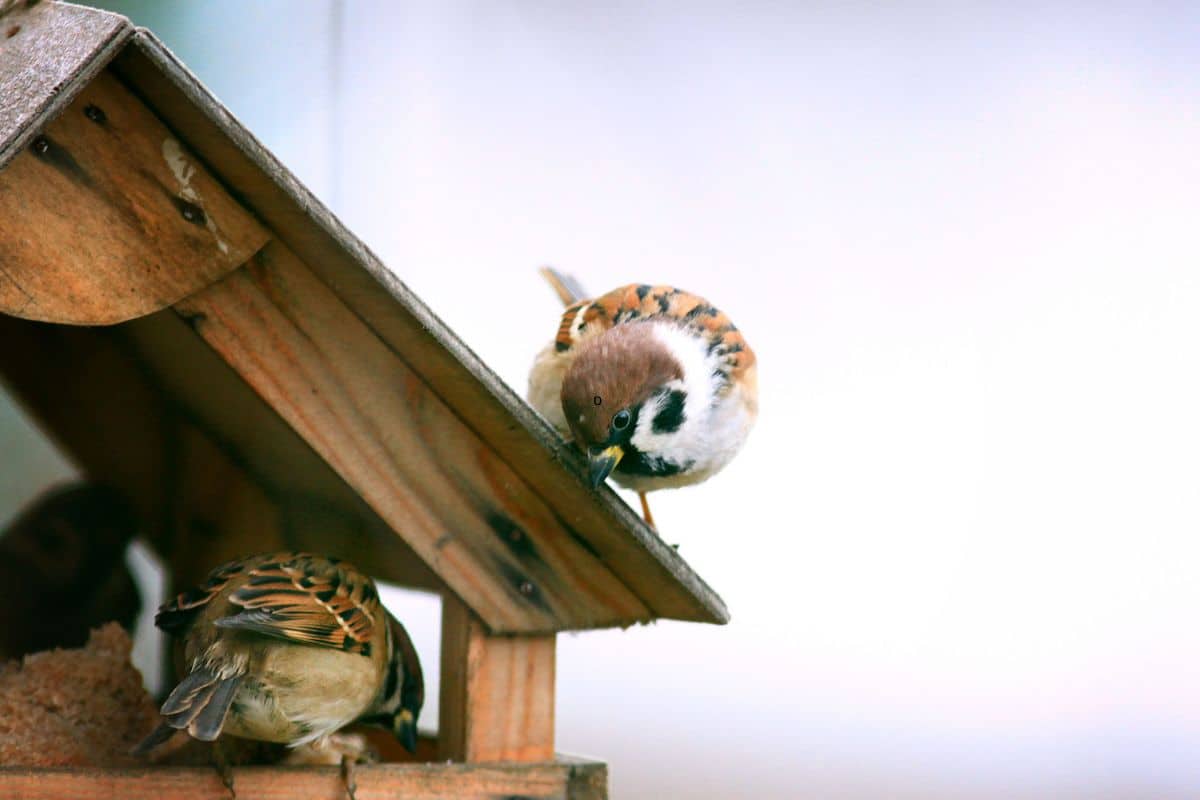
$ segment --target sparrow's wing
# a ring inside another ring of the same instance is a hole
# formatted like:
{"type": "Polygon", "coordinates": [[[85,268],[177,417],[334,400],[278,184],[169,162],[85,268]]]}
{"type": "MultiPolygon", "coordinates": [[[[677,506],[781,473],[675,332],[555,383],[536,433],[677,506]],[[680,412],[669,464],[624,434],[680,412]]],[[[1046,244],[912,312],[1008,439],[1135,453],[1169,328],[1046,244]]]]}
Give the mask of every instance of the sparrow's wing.
{"type": "Polygon", "coordinates": [[[296,555],[290,558],[258,564],[249,569],[244,584],[228,595],[230,602],[243,611],[214,621],[218,627],[250,631],[277,639],[369,655],[375,635],[383,635],[384,627],[374,625],[380,608],[378,593],[369,577],[334,559],[305,555],[296,555]]]}
{"type": "Polygon", "coordinates": [[[160,607],[155,618],[156,626],[169,633],[178,634],[188,627],[199,612],[223,590],[230,581],[245,570],[245,566],[242,562],[233,561],[218,567],[210,573],[205,583],[182,593],[160,607]]]}
{"type": "Polygon", "coordinates": [[[741,333],[728,316],[697,295],[667,285],[629,284],[592,300],[583,300],[568,307],[561,318],[555,342],[556,352],[567,352],[579,341],[617,325],[644,319],[669,318],[702,334],[709,343],[709,354],[718,354],[727,365],[728,372],[736,377],[754,365],[756,359],[741,333]]]}

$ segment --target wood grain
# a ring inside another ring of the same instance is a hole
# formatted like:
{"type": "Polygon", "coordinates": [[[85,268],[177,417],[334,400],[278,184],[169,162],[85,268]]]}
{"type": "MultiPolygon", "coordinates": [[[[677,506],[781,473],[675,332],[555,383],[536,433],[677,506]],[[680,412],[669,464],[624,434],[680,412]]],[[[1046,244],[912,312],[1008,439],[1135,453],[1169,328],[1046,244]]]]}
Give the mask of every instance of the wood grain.
{"type": "Polygon", "coordinates": [[[384,343],[283,245],[272,241],[246,267],[176,305],[197,331],[410,546],[493,631],[532,633],[627,624],[651,618],[650,612],[583,543],[563,534],[560,520],[491,447],[451,413],[415,371],[384,343]]]}
{"type": "MultiPolygon", "coordinates": [[[[187,132],[188,143],[224,182],[238,188],[239,198],[271,227],[273,234],[306,259],[316,273],[379,339],[418,371],[437,395],[473,430],[491,445],[522,480],[542,497],[557,517],[560,531],[587,544],[656,616],[711,622],[729,621],[724,603],[671,548],[609,489],[594,493],[586,486],[584,459],[482,362],[368,248],[351,233],[151,35],[140,31],[112,66],[173,128],[187,132]]],[[[547,298],[548,320],[556,317],[553,301],[547,298]]],[[[531,286],[538,278],[531,270],[531,286]]]]}
{"type": "Polygon", "coordinates": [[[439,711],[439,758],[467,762],[534,762],[550,759],[554,752],[556,636],[514,636],[490,635],[476,616],[454,597],[443,598],[439,711]]]}
{"type": "Polygon", "coordinates": [[[54,2],[31,3],[21,1],[4,16],[3,36],[0,40],[0,137],[0,169],[26,146],[47,121],[62,111],[95,73],[102,69],[133,33],[133,26],[122,16],[89,8],[54,2]]]}
{"type": "Polygon", "coordinates": [[[0,315],[0,372],[16,398],[69,457],[91,477],[122,490],[133,500],[142,518],[144,535],[184,581],[196,579],[252,536],[255,551],[282,546],[281,515],[264,490],[227,453],[177,407],[131,351],[121,328],[82,328],[24,321],[0,315]],[[245,533],[224,540],[220,533],[245,533]]]}
{"type": "MultiPolygon", "coordinates": [[[[454,764],[397,765],[381,764],[356,768],[357,800],[510,800],[517,797],[530,800],[603,800],[607,791],[597,794],[594,787],[606,783],[606,768],[600,763],[567,760],[537,764],[470,765],[454,764]]],[[[46,769],[0,768],[0,796],[8,800],[111,800],[227,800],[230,796],[213,768],[150,768],[146,769],[46,769]]],[[[233,769],[236,796],[250,800],[345,800],[346,791],[338,769],[333,767],[242,767],[233,769]]]]}
{"type": "Polygon", "coordinates": [[[103,72],[0,173],[0,312],[37,320],[92,325],[116,323],[154,312],[209,284],[241,264],[270,238],[265,229],[227,194],[193,154],[110,72],[103,72]]]}
{"type": "MultiPolygon", "coordinates": [[[[173,310],[142,318],[120,326],[131,355],[150,374],[177,411],[194,424],[227,457],[233,459],[278,509],[283,549],[313,551],[339,556],[369,571],[374,577],[440,593],[446,586],[302,438],[173,310]]],[[[208,551],[195,553],[195,559],[206,569],[220,562],[219,555],[230,551],[242,555],[265,550],[254,528],[220,531],[232,542],[211,542],[208,551]]]]}
{"type": "MultiPolygon", "coordinates": [[[[198,581],[215,565],[239,555],[281,549],[308,549],[340,555],[383,579],[440,591],[445,587],[382,522],[363,519],[374,514],[363,505],[331,503],[309,493],[309,486],[288,484],[293,463],[302,474],[304,458],[320,460],[315,454],[284,449],[285,459],[267,471],[242,458],[243,448],[228,437],[229,427],[209,406],[228,402],[235,413],[261,401],[171,310],[113,328],[86,328],[33,322],[0,315],[0,379],[62,451],[92,477],[125,491],[133,500],[143,520],[145,537],[171,567],[178,586],[198,581]],[[177,372],[191,369],[196,380],[212,379],[211,394],[183,392],[177,372]],[[211,359],[228,373],[223,375],[204,359],[211,359]]],[[[267,431],[274,426],[296,438],[297,448],[306,448],[282,420],[262,416],[264,407],[247,413],[267,431]]]]}

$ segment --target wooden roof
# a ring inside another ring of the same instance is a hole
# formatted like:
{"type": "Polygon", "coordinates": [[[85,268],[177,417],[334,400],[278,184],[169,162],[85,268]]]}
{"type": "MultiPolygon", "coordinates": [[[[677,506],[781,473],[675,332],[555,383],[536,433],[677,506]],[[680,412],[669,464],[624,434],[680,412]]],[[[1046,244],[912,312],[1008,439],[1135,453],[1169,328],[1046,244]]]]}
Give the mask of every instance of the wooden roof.
{"type": "Polygon", "coordinates": [[[150,538],[180,571],[204,571],[214,554],[291,545],[339,552],[378,574],[409,584],[454,592],[495,633],[532,633],[634,624],[661,617],[719,623],[729,619],[721,599],[610,490],[589,491],[582,459],[311,194],[150,34],[117,15],[60,2],[20,5],[0,21],[0,63],[0,341],[0,375],[49,432],[91,473],[130,490],[151,522],[150,538]]]}

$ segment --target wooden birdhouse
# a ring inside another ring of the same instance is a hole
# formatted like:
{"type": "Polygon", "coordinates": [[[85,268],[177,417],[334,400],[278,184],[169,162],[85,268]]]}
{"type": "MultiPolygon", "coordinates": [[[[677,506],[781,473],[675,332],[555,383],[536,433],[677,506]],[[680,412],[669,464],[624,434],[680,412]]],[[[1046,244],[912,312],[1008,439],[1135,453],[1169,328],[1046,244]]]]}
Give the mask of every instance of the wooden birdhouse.
{"type": "MultiPolygon", "coordinates": [[[[559,632],[630,625],[665,618],[723,624],[728,618],[720,598],[611,491],[587,488],[584,460],[470,351],[402,282],[403,264],[389,270],[308,192],[152,35],[120,16],[62,2],[7,2],[0,23],[0,375],[11,392],[84,472],[127,493],[145,521],[145,538],[169,566],[174,584],[189,585],[225,559],[252,552],[297,549],[341,555],[379,578],[442,595],[443,617],[438,735],[427,764],[380,764],[359,771],[360,797],[606,797],[605,766],[554,754],[555,635],[559,632]]],[[[92,781],[114,796],[203,797],[184,769],[0,771],[0,796],[76,796],[92,781]]],[[[254,797],[342,797],[336,770],[244,769],[242,788],[254,797]]]]}

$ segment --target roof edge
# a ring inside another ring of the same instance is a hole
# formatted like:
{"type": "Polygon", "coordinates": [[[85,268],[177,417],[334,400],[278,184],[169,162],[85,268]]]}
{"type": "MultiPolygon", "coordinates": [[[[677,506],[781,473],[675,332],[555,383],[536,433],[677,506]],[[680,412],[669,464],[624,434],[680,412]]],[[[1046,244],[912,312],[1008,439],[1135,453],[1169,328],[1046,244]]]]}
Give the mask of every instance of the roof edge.
{"type": "MultiPolygon", "coordinates": [[[[611,521],[628,532],[661,569],[685,587],[695,605],[686,613],[649,604],[657,617],[725,625],[731,618],[724,601],[697,573],[608,486],[596,494],[587,489],[586,468],[582,454],[561,439],[551,426],[473,352],[432,310],[276,158],[251,131],[247,129],[151,31],[138,27],[131,43],[190,104],[219,129],[237,151],[282,191],[299,212],[331,245],[343,251],[373,283],[412,316],[424,332],[468,371],[488,399],[509,414],[539,446],[544,459],[557,462],[574,477],[611,521]]],[[[391,338],[385,331],[388,320],[361,306],[355,309],[360,318],[386,343],[391,338]]],[[[345,298],[363,299],[349,280],[325,278],[332,290],[345,298]]],[[[455,403],[439,392],[444,403],[485,440],[490,440],[455,403]]],[[[219,176],[217,165],[209,164],[219,176]]]]}
{"type": "Polygon", "coordinates": [[[0,43],[0,108],[16,110],[12,117],[0,120],[0,169],[4,168],[49,122],[63,112],[92,78],[107,66],[135,34],[135,28],[129,19],[119,14],[64,2],[45,2],[12,10],[3,16],[5,27],[20,27],[14,35],[0,43]],[[38,48],[27,45],[38,33],[47,31],[59,34],[50,47],[41,39],[38,48]],[[21,64],[20,70],[4,70],[5,62],[21,64]]]}

